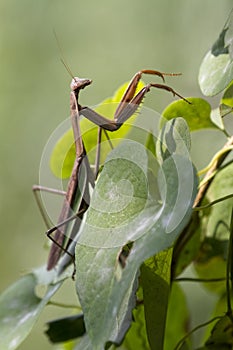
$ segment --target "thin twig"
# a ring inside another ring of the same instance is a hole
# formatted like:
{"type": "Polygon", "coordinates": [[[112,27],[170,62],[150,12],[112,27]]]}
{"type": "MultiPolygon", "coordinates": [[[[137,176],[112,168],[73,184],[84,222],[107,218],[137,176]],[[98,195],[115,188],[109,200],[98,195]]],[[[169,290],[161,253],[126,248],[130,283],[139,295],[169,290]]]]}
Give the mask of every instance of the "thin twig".
{"type": "Polygon", "coordinates": [[[184,278],[177,278],[172,281],[177,282],[200,282],[204,283],[219,282],[225,281],[226,279],[225,277],[219,278],[190,278],[186,277],[188,278],[182,277],[184,278]]]}
{"type": "Polygon", "coordinates": [[[60,307],[65,308],[77,309],[81,311],[82,311],[81,307],[73,304],[66,304],[58,302],[52,301],[51,300],[46,304],[48,305],[60,307]]]}
{"type": "Polygon", "coordinates": [[[209,208],[216,204],[231,198],[233,197],[233,192],[232,194],[224,196],[209,203],[205,205],[197,207],[194,207],[193,210],[198,211],[204,210],[209,208]]]}

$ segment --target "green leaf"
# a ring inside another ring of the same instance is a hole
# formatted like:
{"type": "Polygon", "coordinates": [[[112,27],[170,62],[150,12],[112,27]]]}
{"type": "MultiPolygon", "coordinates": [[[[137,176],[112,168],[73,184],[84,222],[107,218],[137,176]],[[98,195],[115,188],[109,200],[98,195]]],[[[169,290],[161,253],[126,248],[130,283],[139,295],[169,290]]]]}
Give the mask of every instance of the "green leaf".
{"type": "Polygon", "coordinates": [[[134,306],[138,269],[145,260],[159,252],[170,247],[189,220],[192,210],[192,205],[196,192],[197,183],[193,167],[188,158],[178,154],[174,154],[166,159],[156,175],[148,169],[148,165],[157,167],[156,159],[148,159],[153,156],[141,145],[133,141],[128,141],[121,144],[111,152],[97,182],[89,208],[80,231],[76,248],[76,258],[77,273],[76,286],[79,299],[83,309],[86,328],[92,343],[92,350],[103,350],[105,342],[118,340],[127,330],[131,322],[131,313],[134,306]],[[123,266],[119,259],[123,249],[129,242],[131,246],[129,253],[123,266]]]}
{"type": "Polygon", "coordinates": [[[233,67],[232,60],[228,54],[223,54],[216,57],[209,51],[204,58],[201,65],[199,73],[199,83],[202,93],[206,96],[213,96],[219,93],[226,88],[233,78],[233,67]]]}
{"type": "MultiPolygon", "coordinates": [[[[226,273],[226,257],[228,245],[228,240],[225,241],[217,239],[214,237],[206,237],[204,240],[200,249],[199,256],[196,260],[194,266],[197,273],[200,278],[209,279],[224,278],[226,273]]],[[[213,292],[221,295],[225,290],[225,281],[217,282],[203,283],[203,287],[204,287],[213,292]]]]}
{"type": "MultiPolygon", "coordinates": [[[[175,118],[181,117],[185,119],[189,127],[190,131],[194,131],[199,130],[205,128],[217,128],[213,123],[210,118],[211,109],[210,105],[206,100],[199,98],[189,98],[188,101],[192,104],[189,104],[182,100],[174,101],[164,110],[162,114],[165,119],[169,120],[175,118]]],[[[161,121],[164,123],[164,120],[161,121]]]]}
{"type": "Polygon", "coordinates": [[[221,108],[219,107],[211,111],[211,113],[210,117],[212,122],[221,130],[225,130],[225,127],[223,123],[222,118],[221,108]]]}
{"type": "MultiPolygon", "coordinates": [[[[227,302],[226,289],[224,289],[223,292],[218,299],[214,307],[213,314],[212,312],[212,317],[213,319],[220,316],[220,315],[224,315],[226,312],[227,306],[227,302]]],[[[204,340],[208,340],[212,331],[213,326],[211,322],[206,328],[205,333],[204,340]]],[[[232,299],[231,302],[233,301],[232,299]]]]}
{"type": "Polygon", "coordinates": [[[223,118],[231,113],[233,113],[233,107],[223,104],[220,104],[219,108],[220,112],[221,118],[223,118]]]}
{"type": "MultiPolygon", "coordinates": [[[[46,274],[45,267],[21,278],[20,280],[16,282],[1,294],[0,299],[0,348],[6,350],[12,350],[17,348],[28,335],[32,329],[44,307],[52,296],[60,286],[60,282],[49,287],[44,297],[41,299],[36,296],[35,291],[36,286],[41,282],[41,277],[46,274]]],[[[52,276],[48,272],[47,275],[52,276]]]]}
{"type": "Polygon", "coordinates": [[[83,314],[78,314],[80,315],[75,315],[51,321],[47,323],[48,327],[46,331],[46,333],[49,338],[51,342],[56,343],[63,342],[83,336],[85,333],[85,326],[83,316],[83,314]]]}
{"type": "Polygon", "coordinates": [[[33,315],[34,310],[37,309],[41,301],[34,293],[34,289],[36,285],[36,280],[34,275],[30,274],[22,278],[10,287],[1,295],[0,300],[0,343],[2,349],[15,349],[23,341],[30,331],[34,322],[34,317],[28,317],[30,314],[33,315]],[[27,321],[20,324],[21,319],[27,321]]]}
{"type": "Polygon", "coordinates": [[[184,271],[186,267],[190,265],[197,256],[198,255],[201,243],[201,224],[199,218],[199,213],[194,212],[190,221],[188,225],[187,225],[182,233],[182,237],[192,237],[188,241],[184,246],[182,245],[180,250],[180,244],[179,237],[175,244],[173,252],[173,258],[172,267],[173,269],[172,274],[173,278],[178,276],[184,271]]]}
{"type": "Polygon", "coordinates": [[[213,45],[210,51],[207,53],[202,62],[199,73],[199,84],[202,91],[204,95],[208,96],[212,96],[217,94],[227,87],[233,78],[233,15],[232,11],[227,22],[220,34],[218,39],[213,45]]]}
{"type": "Polygon", "coordinates": [[[156,140],[152,133],[149,133],[149,134],[146,140],[146,144],[145,145],[148,150],[154,155],[156,155],[156,140]]]}
{"type": "MultiPolygon", "coordinates": [[[[195,269],[199,277],[200,278],[209,279],[224,278],[224,274],[226,269],[226,264],[222,257],[218,256],[210,258],[207,262],[203,263],[200,263],[196,262],[195,265],[195,269]]],[[[225,282],[223,281],[221,282],[215,282],[203,283],[203,287],[214,293],[219,294],[223,293],[225,289],[225,282]]]]}
{"type": "MultiPolygon", "coordinates": [[[[231,214],[231,209],[233,205],[233,199],[230,198],[219,203],[213,206],[210,213],[208,222],[207,227],[208,236],[223,240],[228,239],[229,235],[229,229],[231,214]]],[[[227,166],[222,168],[216,175],[207,193],[209,201],[211,202],[214,200],[219,199],[227,195],[232,194],[233,182],[233,162],[227,166]]]]}
{"type": "Polygon", "coordinates": [[[52,171],[52,172],[56,177],[64,179],[69,177],[71,173],[74,162],[75,156],[75,145],[73,139],[74,141],[73,131],[70,129],[65,133],[61,139],[59,139],[54,148],[50,159],[50,167],[52,171]]]}
{"type": "MultiPolygon", "coordinates": [[[[73,131],[70,129],[58,140],[52,152],[50,160],[50,167],[54,175],[59,178],[69,178],[72,170],[75,158],[75,149],[73,131]]],[[[81,132],[90,163],[94,165],[97,140],[98,126],[93,123],[86,118],[82,118],[80,122],[81,132]]],[[[97,106],[94,110],[98,113],[104,116],[110,120],[113,120],[115,111],[129,83],[127,82],[120,86],[111,98],[107,98],[97,106]]],[[[109,137],[115,147],[122,140],[131,129],[135,116],[132,116],[128,122],[121,126],[121,128],[114,132],[109,133],[109,137]]],[[[105,162],[104,161],[111,148],[104,133],[103,132],[101,143],[101,162],[105,162]]],[[[144,85],[144,83],[140,81],[136,91],[137,93],[144,85]]]]}
{"type": "Polygon", "coordinates": [[[166,327],[165,338],[164,350],[174,349],[177,343],[187,334],[188,330],[188,326],[190,321],[189,317],[190,317],[185,295],[178,283],[174,282],[172,285],[171,293],[170,294],[168,307],[166,327]]]}
{"type": "Polygon", "coordinates": [[[225,91],[221,100],[221,104],[223,104],[230,107],[233,107],[233,82],[231,82],[231,83],[227,88],[225,91]]]}
{"type": "Polygon", "coordinates": [[[129,350],[151,350],[147,339],[146,332],[145,317],[144,310],[144,306],[141,304],[134,309],[133,314],[133,321],[131,326],[127,334],[123,343],[123,345],[124,349],[129,350]]]}
{"type": "Polygon", "coordinates": [[[152,258],[147,260],[142,266],[140,275],[143,291],[143,297],[145,313],[146,329],[151,350],[156,350],[163,349],[164,337],[166,320],[168,301],[170,289],[170,273],[172,254],[172,249],[161,252],[152,258]]]}
{"type": "Polygon", "coordinates": [[[224,345],[228,350],[232,349],[233,343],[233,325],[232,321],[228,316],[224,316],[216,323],[212,330],[211,335],[204,345],[206,345],[208,349],[212,349],[212,346],[218,346],[218,349],[224,349],[224,345]]]}

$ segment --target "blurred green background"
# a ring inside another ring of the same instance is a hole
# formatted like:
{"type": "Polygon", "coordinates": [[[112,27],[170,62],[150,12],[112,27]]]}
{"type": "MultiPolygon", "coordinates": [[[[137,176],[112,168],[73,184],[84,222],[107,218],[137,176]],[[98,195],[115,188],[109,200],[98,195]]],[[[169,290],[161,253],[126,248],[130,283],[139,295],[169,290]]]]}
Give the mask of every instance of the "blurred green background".
{"type": "MultiPolygon", "coordinates": [[[[1,207],[0,255],[1,291],[27,271],[44,263],[47,255],[44,245],[46,241],[44,234],[45,228],[34,200],[31,189],[32,185],[38,182],[40,159],[44,146],[52,131],[65,119],[69,116],[69,89],[70,77],[60,61],[60,53],[53,32],[55,28],[67,62],[76,76],[92,78],[93,84],[81,94],[81,104],[94,105],[111,95],[118,86],[130,78],[134,73],[143,68],[148,68],[171,72],[182,72],[182,77],[168,78],[167,82],[184,96],[201,96],[197,81],[199,66],[203,56],[217,37],[223,26],[232,6],[232,0],[147,0],[141,1],[129,0],[107,1],[47,0],[33,1],[0,0],[0,41],[1,45],[0,76],[1,101],[0,108],[1,172],[0,185],[1,207]]],[[[50,306],[32,334],[20,348],[21,350],[34,349],[52,349],[42,332],[44,320],[51,318],[54,313],[54,308],[50,306]]],[[[145,99],[145,105],[161,111],[173,98],[164,92],[153,92],[145,99]]],[[[210,131],[205,138],[206,144],[194,142],[194,158],[201,167],[207,159],[198,159],[203,146],[213,152],[213,144],[218,147],[214,132],[210,131]]],[[[73,288],[67,288],[62,297],[64,302],[70,302],[75,298],[73,288]]],[[[194,135],[194,141],[202,138],[194,135]]]]}

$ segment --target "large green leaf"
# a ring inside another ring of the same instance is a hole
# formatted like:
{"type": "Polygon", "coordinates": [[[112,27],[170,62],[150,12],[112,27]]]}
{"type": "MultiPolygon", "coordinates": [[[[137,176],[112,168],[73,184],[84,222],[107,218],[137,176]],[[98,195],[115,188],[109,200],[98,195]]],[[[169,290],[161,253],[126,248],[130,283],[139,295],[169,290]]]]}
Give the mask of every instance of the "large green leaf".
{"type": "Polygon", "coordinates": [[[23,277],[12,285],[0,295],[0,348],[3,350],[11,350],[16,349],[29,334],[43,309],[50,299],[60,286],[61,283],[54,284],[49,287],[45,295],[42,299],[36,296],[35,289],[41,283],[46,284],[52,281],[53,273],[48,273],[44,267],[35,271],[23,277]],[[41,281],[42,278],[44,281],[41,281]]]}
{"type": "Polygon", "coordinates": [[[155,256],[149,259],[142,265],[140,278],[143,290],[143,299],[145,312],[146,328],[149,343],[151,350],[163,349],[165,328],[167,311],[170,288],[170,274],[172,254],[172,250],[171,248],[167,250],[159,253],[155,256]]]}
{"type": "Polygon", "coordinates": [[[233,12],[231,12],[227,22],[224,27],[219,36],[219,37],[213,45],[210,51],[207,53],[202,62],[199,73],[199,83],[203,94],[208,96],[212,96],[217,94],[227,87],[233,78],[233,12]]]}
{"type": "Polygon", "coordinates": [[[145,320],[144,308],[143,304],[141,304],[136,307],[133,311],[133,321],[131,326],[128,332],[127,333],[123,343],[123,349],[126,350],[151,350],[147,339],[145,320]]]}
{"type": "MultiPolygon", "coordinates": [[[[189,312],[187,303],[185,295],[178,283],[174,282],[171,290],[169,300],[167,317],[166,328],[165,339],[164,350],[169,350],[174,349],[177,344],[187,333],[189,331],[188,326],[190,321],[189,316],[189,312]]],[[[186,345],[188,349],[190,349],[189,342],[186,341],[186,345]]]]}
{"type": "MultiPolygon", "coordinates": [[[[58,140],[51,155],[50,164],[51,169],[54,175],[59,178],[66,178],[70,177],[75,158],[75,149],[73,131],[70,129],[58,140]]],[[[98,127],[86,118],[82,118],[80,122],[81,132],[82,136],[89,159],[91,163],[94,163],[97,143],[97,137],[98,127]]],[[[104,116],[110,120],[113,120],[115,111],[129,83],[128,81],[118,88],[112,97],[106,99],[98,105],[95,109],[96,112],[104,116]]],[[[112,142],[115,147],[126,135],[129,131],[136,116],[130,118],[129,122],[122,125],[120,129],[114,132],[109,133],[109,137],[112,141],[112,142]]],[[[105,134],[103,132],[101,144],[101,163],[105,160],[107,154],[111,149],[105,134]]],[[[140,81],[137,88],[136,92],[140,90],[144,85],[144,83],[140,81]]]]}
{"type": "MultiPolygon", "coordinates": [[[[216,126],[211,120],[210,114],[211,112],[211,108],[209,103],[203,99],[199,98],[189,98],[188,101],[192,104],[189,104],[183,100],[174,101],[164,110],[162,114],[165,119],[169,120],[173,118],[181,117],[185,119],[189,127],[190,131],[199,130],[205,128],[216,128],[216,126]]],[[[164,124],[164,120],[162,118],[162,124],[164,124]]]]}
{"type": "Polygon", "coordinates": [[[83,310],[86,327],[93,350],[104,349],[104,345],[108,340],[118,343],[130,325],[138,272],[140,265],[148,258],[172,245],[177,236],[188,222],[190,217],[197,184],[194,169],[189,159],[183,155],[174,153],[163,162],[159,171],[155,174],[147,167],[159,167],[155,159],[148,159],[152,156],[142,145],[132,141],[128,141],[119,145],[108,157],[103,170],[96,185],[90,206],[80,231],[76,248],[77,279],[76,286],[83,310]],[[119,259],[123,248],[130,242],[130,251],[124,265],[119,259]]]}

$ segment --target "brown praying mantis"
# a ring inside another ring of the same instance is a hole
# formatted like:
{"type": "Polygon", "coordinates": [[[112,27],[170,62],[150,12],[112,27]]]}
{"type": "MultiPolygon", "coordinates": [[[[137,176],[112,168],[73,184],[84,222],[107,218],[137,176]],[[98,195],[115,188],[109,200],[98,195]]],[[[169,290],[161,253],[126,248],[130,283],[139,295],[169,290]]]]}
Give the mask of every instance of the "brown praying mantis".
{"type": "MultiPolygon", "coordinates": [[[[76,77],[72,77],[70,97],[70,112],[76,152],[75,159],[71,175],[67,187],[67,191],[59,194],[65,195],[65,197],[59,217],[57,225],[47,230],[46,235],[52,240],[52,244],[48,258],[47,269],[50,270],[54,268],[61,256],[62,252],[67,252],[73,260],[74,256],[67,250],[70,243],[79,229],[82,218],[88,207],[90,196],[89,190],[87,185],[90,184],[94,188],[94,177],[87,158],[85,147],[82,140],[79,122],[81,114],[99,127],[98,138],[98,142],[96,166],[96,173],[98,172],[99,162],[99,148],[101,141],[101,134],[103,129],[107,136],[107,131],[113,132],[117,130],[135,113],[142,102],[146,94],[153,88],[163,89],[184,100],[188,103],[191,103],[169,86],[165,85],[165,81],[164,76],[168,75],[173,76],[180,75],[180,73],[164,73],[154,70],[144,69],[135,74],[129,84],[114,114],[114,120],[109,120],[88,107],[79,105],[79,92],[93,82],[88,79],[83,79],[76,77]],[[138,84],[143,74],[159,76],[163,80],[163,84],[151,83],[147,84],[136,94],[138,84]],[[85,166],[87,178],[82,190],[79,189],[80,173],[81,166],[85,166]],[[69,222],[73,219],[77,219],[72,229],[70,237],[66,239],[69,222]],[[76,215],[72,214],[76,206],[76,215]],[[78,206],[77,199],[79,197],[78,206]]],[[[56,190],[50,190],[40,186],[33,186],[34,193],[43,190],[55,193],[59,192],[56,190]]]]}

